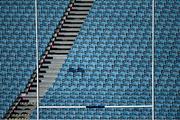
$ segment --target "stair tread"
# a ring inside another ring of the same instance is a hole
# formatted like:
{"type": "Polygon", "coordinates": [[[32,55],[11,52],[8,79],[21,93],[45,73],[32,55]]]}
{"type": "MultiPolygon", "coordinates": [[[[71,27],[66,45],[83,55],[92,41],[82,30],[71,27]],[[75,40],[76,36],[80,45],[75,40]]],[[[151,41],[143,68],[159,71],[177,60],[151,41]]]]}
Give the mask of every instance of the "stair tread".
{"type": "Polygon", "coordinates": [[[75,42],[71,41],[54,41],[54,44],[64,44],[62,45],[67,44],[73,44],[75,42]]]}

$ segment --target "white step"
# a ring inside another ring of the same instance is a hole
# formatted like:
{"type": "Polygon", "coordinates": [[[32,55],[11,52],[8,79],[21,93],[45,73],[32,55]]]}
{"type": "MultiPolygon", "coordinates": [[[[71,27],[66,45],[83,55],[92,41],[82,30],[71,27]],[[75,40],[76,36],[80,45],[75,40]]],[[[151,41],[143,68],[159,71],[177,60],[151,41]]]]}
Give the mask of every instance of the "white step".
{"type": "Polygon", "coordinates": [[[84,21],[85,20],[79,19],[66,19],[65,22],[75,23],[74,22],[76,23],[77,22],[82,24],[84,21]]]}
{"type": "Polygon", "coordinates": [[[78,32],[59,32],[58,35],[72,35],[77,36],[78,34],[78,32]]]}
{"type": "Polygon", "coordinates": [[[71,49],[72,47],[72,45],[66,45],[68,46],[60,45],[56,45],[51,48],[53,48],[66,49],[71,49]]]}
{"type": "Polygon", "coordinates": [[[57,40],[75,40],[76,36],[74,37],[75,36],[71,37],[56,37],[57,40]]]}
{"type": "Polygon", "coordinates": [[[81,6],[85,6],[83,7],[88,6],[92,6],[92,3],[85,2],[83,3],[84,2],[80,3],[76,3],[75,1],[74,5],[81,6]]]}
{"type": "Polygon", "coordinates": [[[69,50],[52,50],[49,52],[54,53],[63,53],[68,54],[69,52],[69,50]]]}
{"type": "Polygon", "coordinates": [[[70,14],[74,14],[79,15],[83,14],[84,15],[85,14],[86,15],[90,12],[88,11],[70,11],[70,14]]]}
{"type": "Polygon", "coordinates": [[[54,41],[55,44],[73,44],[75,42],[73,41],[54,41]]]}
{"type": "Polygon", "coordinates": [[[73,10],[88,10],[92,7],[72,7],[73,10]]]}
{"type": "Polygon", "coordinates": [[[68,14],[67,19],[70,18],[76,18],[83,19],[81,18],[85,19],[86,17],[86,15],[69,15],[68,14]]]}
{"type": "MultiPolygon", "coordinates": [[[[49,57],[53,57],[53,59],[66,59],[67,57],[67,55],[55,55],[50,54],[46,55],[49,57]]],[[[70,42],[72,41],[68,41],[66,42],[70,42]]]]}
{"type": "Polygon", "coordinates": [[[61,28],[62,31],[74,31],[79,32],[80,30],[80,28],[61,28]]]}
{"type": "Polygon", "coordinates": [[[74,24],[66,23],[62,25],[65,27],[81,27],[82,24],[76,24],[78,23],[74,24]]]}

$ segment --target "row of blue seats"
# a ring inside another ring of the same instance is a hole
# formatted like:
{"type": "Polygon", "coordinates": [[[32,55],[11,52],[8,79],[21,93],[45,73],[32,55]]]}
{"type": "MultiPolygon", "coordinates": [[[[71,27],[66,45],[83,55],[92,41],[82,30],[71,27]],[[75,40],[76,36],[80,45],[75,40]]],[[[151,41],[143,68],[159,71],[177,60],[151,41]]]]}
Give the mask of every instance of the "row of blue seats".
{"type": "MultiPolygon", "coordinates": [[[[111,108],[107,108],[109,109],[40,109],[40,119],[151,119],[151,109],[149,108],[140,108],[136,109],[131,108],[127,109],[123,108],[117,109],[111,108]]],[[[32,116],[31,119],[36,119],[36,111],[34,111],[32,116]]]]}
{"type": "Polygon", "coordinates": [[[178,94],[178,90],[180,90],[179,86],[180,84],[178,78],[179,74],[176,72],[180,70],[178,64],[178,51],[180,48],[180,42],[178,42],[179,37],[178,36],[178,24],[180,20],[180,16],[179,11],[178,9],[180,5],[180,1],[170,1],[158,0],[156,4],[156,25],[155,23],[156,29],[155,28],[156,55],[155,53],[157,63],[155,75],[156,75],[155,97],[156,99],[155,103],[156,113],[157,119],[180,119],[179,109],[180,105],[179,97],[178,94]]]}

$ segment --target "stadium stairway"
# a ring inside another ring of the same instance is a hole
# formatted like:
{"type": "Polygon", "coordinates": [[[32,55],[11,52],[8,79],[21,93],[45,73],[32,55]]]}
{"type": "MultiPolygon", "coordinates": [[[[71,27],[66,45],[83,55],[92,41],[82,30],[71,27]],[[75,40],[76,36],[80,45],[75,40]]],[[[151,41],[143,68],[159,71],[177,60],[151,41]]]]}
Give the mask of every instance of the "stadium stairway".
{"type": "MultiPolygon", "coordinates": [[[[55,32],[52,38],[48,44],[44,53],[39,61],[39,68],[38,72],[39,78],[39,85],[38,83],[39,89],[39,98],[41,99],[44,95],[45,93],[55,80],[59,71],[64,63],[71,48],[80,30],[83,23],[84,23],[85,19],[88,14],[90,9],[93,4],[93,0],[71,0],[59,24],[55,30],[55,32]]],[[[32,110],[36,108],[37,100],[37,74],[35,69],[25,89],[16,99],[5,115],[3,119],[28,119],[30,114],[32,110]]]]}

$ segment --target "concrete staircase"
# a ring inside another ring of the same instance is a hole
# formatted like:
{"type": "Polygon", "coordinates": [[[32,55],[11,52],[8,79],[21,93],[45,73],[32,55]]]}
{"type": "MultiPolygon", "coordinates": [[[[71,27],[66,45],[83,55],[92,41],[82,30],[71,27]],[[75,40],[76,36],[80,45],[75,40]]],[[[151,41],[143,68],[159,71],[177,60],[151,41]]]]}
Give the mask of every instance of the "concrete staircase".
{"type": "MultiPolygon", "coordinates": [[[[55,32],[46,49],[39,62],[39,74],[38,72],[39,78],[39,99],[41,99],[45,94],[50,86],[52,85],[56,78],[58,73],[65,62],[65,60],[81,28],[81,27],[85,20],[93,4],[93,0],[71,0],[59,24],[55,30],[55,32]]],[[[36,70],[35,70],[30,79],[25,89],[17,98],[7,112],[4,117],[4,119],[28,119],[32,111],[32,110],[36,108],[37,100],[37,75],[36,70]]]]}

